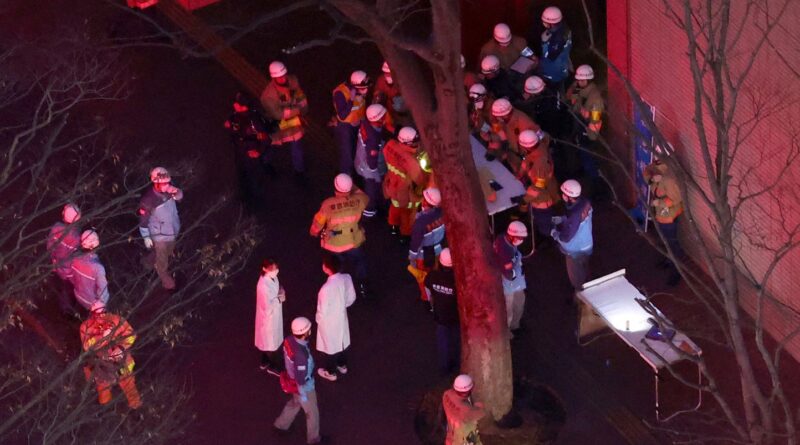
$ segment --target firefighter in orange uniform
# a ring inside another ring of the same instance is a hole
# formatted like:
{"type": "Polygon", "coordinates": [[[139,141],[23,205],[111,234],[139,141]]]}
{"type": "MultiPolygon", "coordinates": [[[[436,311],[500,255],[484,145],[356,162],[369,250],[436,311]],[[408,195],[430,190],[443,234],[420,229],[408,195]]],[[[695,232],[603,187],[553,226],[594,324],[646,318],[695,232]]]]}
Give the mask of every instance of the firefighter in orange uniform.
{"type": "Polygon", "coordinates": [[[491,109],[490,130],[480,133],[481,137],[487,142],[487,152],[499,158],[506,163],[513,174],[518,175],[526,151],[519,146],[519,136],[523,130],[532,130],[540,133],[540,127],[521,111],[514,108],[508,99],[500,98],[491,103],[491,109]]]}
{"type": "Polygon", "coordinates": [[[388,218],[393,234],[400,234],[401,243],[407,243],[410,237],[414,220],[422,198],[422,191],[427,185],[429,181],[429,175],[422,169],[416,156],[418,148],[418,135],[416,130],[410,127],[404,127],[399,131],[397,139],[390,140],[383,149],[388,171],[384,178],[383,187],[384,196],[391,201],[388,218]]]}
{"type": "Polygon", "coordinates": [[[369,92],[370,79],[364,71],[357,70],[351,73],[349,81],[340,84],[332,91],[332,96],[335,113],[334,119],[335,121],[334,134],[340,153],[340,173],[353,174],[355,150],[358,130],[362,121],[366,116],[366,98],[369,92]]]}
{"type": "Polygon", "coordinates": [[[386,61],[382,66],[382,75],[377,78],[374,89],[372,104],[382,104],[388,110],[389,116],[389,127],[393,128],[411,125],[412,121],[409,110],[406,105],[397,82],[392,75],[391,69],[386,61]]]}
{"type": "Polygon", "coordinates": [[[96,384],[99,404],[108,404],[112,398],[111,387],[115,384],[119,385],[126,397],[130,408],[138,409],[142,404],[133,373],[134,363],[133,357],[129,351],[135,341],[136,336],[130,324],[118,315],[105,312],[105,303],[97,301],[91,306],[91,316],[80,325],[80,334],[83,350],[89,354],[89,363],[83,368],[87,379],[93,379],[96,384]]]}
{"type": "Polygon", "coordinates": [[[472,378],[466,374],[461,374],[455,379],[451,389],[446,390],[443,395],[442,402],[447,422],[445,445],[482,445],[477,422],[486,415],[482,402],[473,402],[472,391],[474,386],[472,378]]]}
{"type": "Polygon", "coordinates": [[[273,128],[270,137],[273,145],[286,146],[290,148],[293,169],[296,175],[303,175],[305,171],[304,160],[304,149],[302,141],[304,134],[303,121],[302,117],[308,112],[308,100],[296,77],[288,73],[286,66],[281,61],[273,61],[269,66],[270,81],[262,92],[260,100],[267,116],[278,123],[277,127],[273,128]]]}
{"type": "Polygon", "coordinates": [[[551,220],[554,215],[554,205],[560,202],[559,184],[554,175],[554,165],[551,158],[549,148],[550,137],[546,135],[542,139],[534,130],[523,130],[519,136],[519,145],[526,153],[517,177],[527,186],[524,202],[529,206],[534,218],[534,224],[536,231],[536,242],[539,243],[550,238],[550,233],[553,227],[551,220]]]}
{"type": "Polygon", "coordinates": [[[367,297],[367,271],[366,256],[363,245],[366,240],[364,230],[360,224],[360,220],[369,200],[368,196],[362,191],[353,185],[352,179],[349,175],[341,173],[334,178],[335,195],[323,201],[319,210],[314,217],[309,232],[312,237],[321,237],[321,247],[326,251],[339,257],[349,273],[355,278],[360,296],[367,297]]]}

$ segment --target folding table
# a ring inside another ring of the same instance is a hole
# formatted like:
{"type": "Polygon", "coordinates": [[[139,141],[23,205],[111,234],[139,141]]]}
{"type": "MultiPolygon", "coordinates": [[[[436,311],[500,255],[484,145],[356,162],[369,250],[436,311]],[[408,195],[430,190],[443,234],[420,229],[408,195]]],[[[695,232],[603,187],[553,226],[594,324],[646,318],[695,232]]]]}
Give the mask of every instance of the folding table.
{"type": "MultiPolygon", "coordinates": [[[[646,299],[625,277],[625,268],[584,284],[576,294],[580,304],[578,329],[577,334],[579,344],[583,346],[591,342],[581,342],[582,338],[606,328],[610,329],[629,346],[635,350],[654,372],[654,383],[656,420],[666,421],[681,413],[698,410],[702,402],[702,391],[698,389],[697,405],[692,408],[675,412],[662,420],[659,408],[659,372],[668,365],[672,365],[692,355],[701,355],[702,351],[687,335],[677,330],[671,341],[652,340],[645,337],[652,325],[648,320],[654,317],[637,301],[646,299]]],[[[655,309],[664,326],[672,326],[669,321],[659,310],[655,309]]],[[[698,363],[698,386],[702,385],[702,375],[698,363]]]]}

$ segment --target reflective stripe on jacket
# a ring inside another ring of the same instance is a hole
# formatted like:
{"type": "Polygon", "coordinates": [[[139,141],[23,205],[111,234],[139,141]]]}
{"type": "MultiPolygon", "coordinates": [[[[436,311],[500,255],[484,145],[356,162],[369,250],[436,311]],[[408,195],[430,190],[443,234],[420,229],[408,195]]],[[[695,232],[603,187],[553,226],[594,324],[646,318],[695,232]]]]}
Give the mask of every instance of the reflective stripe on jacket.
{"type": "Polygon", "coordinates": [[[321,246],[326,250],[337,253],[346,251],[360,246],[365,240],[364,231],[360,224],[360,219],[369,199],[363,191],[354,187],[352,192],[346,196],[334,196],[323,201],[319,210],[314,216],[310,230],[311,236],[317,236],[321,234],[321,246]]]}
{"type": "Polygon", "coordinates": [[[353,126],[359,125],[366,115],[366,104],[364,96],[351,97],[350,89],[346,83],[342,83],[335,88],[332,93],[335,112],[339,122],[347,123],[353,126]],[[337,99],[337,95],[338,95],[345,100],[337,99]]]}

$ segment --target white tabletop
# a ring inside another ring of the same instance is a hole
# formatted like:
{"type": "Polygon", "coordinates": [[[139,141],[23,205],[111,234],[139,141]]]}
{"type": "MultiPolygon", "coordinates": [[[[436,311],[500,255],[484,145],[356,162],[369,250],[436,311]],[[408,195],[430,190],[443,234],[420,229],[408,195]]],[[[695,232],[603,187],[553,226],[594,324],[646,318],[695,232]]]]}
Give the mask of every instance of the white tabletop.
{"type": "MultiPolygon", "coordinates": [[[[656,371],[667,364],[672,364],[685,358],[681,353],[675,350],[666,342],[646,339],[645,335],[652,325],[646,320],[652,316],[635,300],[646,298],[625,278],[625,270],[624,269],[587,283],[582,291],[577,292],[578,298],[592,307],[595,312],[603,319],[609,327],[631,347],[635,349],[646,362],[656,371]]],[[[703,353],[699,347],[687,336],[678,330],[671,342],[677,347],[690,348],[697,354],[703,353]]],[[[668,321],[665,316],[659,311],[660,315],[668,321]]]]}
{"type": "Polygon", "coordinates": [[[487,211],[490,216],[516,206],[510,199],[515,196],[519,196],[525,194],[525,188],[521,182],[498,160],[489,161],[485,160],[486,148],[471,134],[470,139],[472,153],[475,164],[482,182],[481,186],[484,191],[485,198],[492,191],[488,186],[488,181],[493,179],[503,187],[501,190],[496,193],[496,200],[493,202],[486,201],[487,211]]]}

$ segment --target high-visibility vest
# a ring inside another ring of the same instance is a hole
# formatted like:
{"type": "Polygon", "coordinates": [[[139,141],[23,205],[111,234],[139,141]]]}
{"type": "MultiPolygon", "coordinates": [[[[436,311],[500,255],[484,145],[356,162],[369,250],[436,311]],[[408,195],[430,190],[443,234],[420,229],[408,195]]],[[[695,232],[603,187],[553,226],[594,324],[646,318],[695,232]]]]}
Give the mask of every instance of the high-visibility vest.
{"type": "Polygon", "coordinates": [[[350,89],[344,82],[335,88],[332,93],[333,94],[340,92],[342,93],[347,101],[352,100],[352,106],[350,112],[345,119],[341,119],[336,112],[336,116],[339,122],[349,123],[351,125],[359,123],[366,117],[366,105],[365,98],[362,96],[351,97],[350,93],[350,89]]]}

